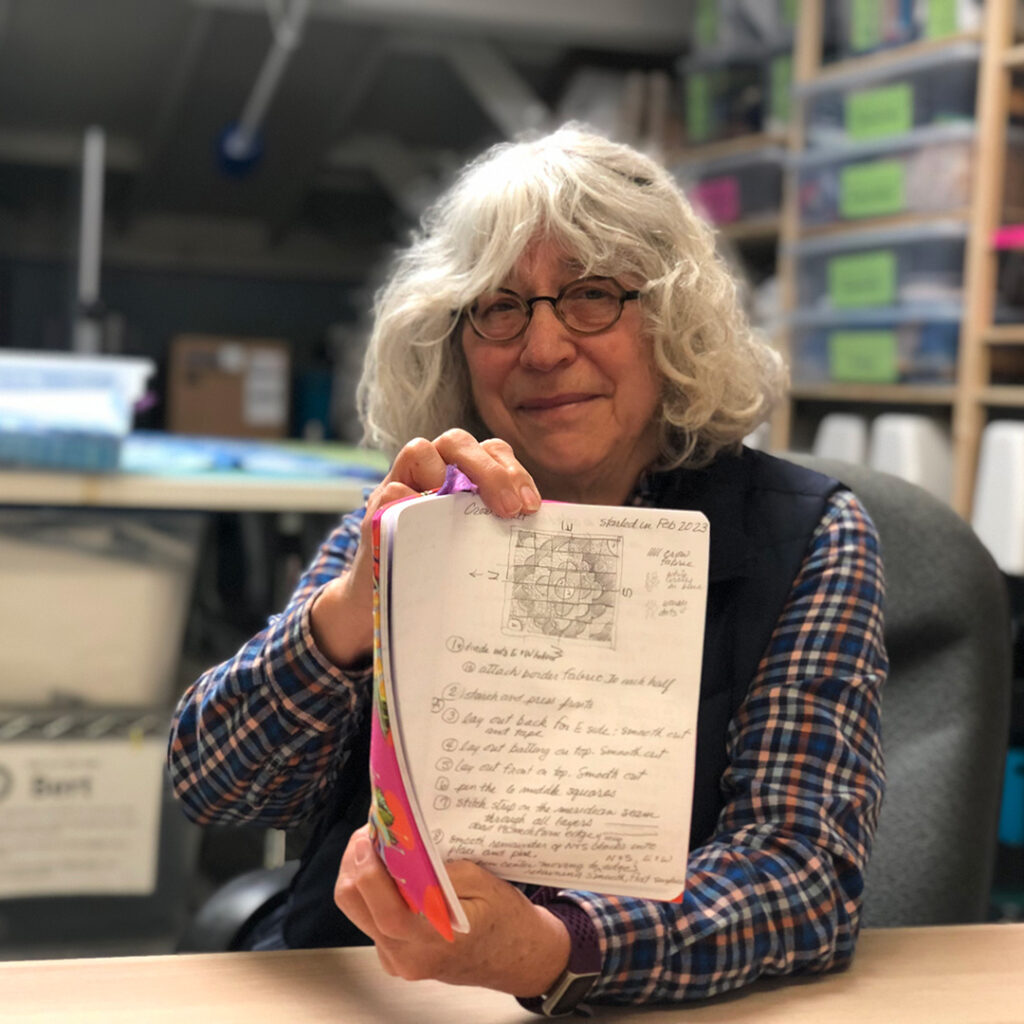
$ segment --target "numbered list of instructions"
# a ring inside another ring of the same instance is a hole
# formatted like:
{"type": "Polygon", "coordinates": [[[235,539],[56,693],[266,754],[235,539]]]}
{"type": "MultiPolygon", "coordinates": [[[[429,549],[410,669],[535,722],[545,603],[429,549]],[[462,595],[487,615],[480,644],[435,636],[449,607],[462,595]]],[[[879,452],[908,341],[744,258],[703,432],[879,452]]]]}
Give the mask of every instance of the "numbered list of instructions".
{"type": "Polygon", "coordinates": [[[667,900],[680,895],[685,877],[707,580],[708,523],[700,513],[545,504],[538,514],[509,521],[493,516],[476,496],[457,495],[455,525],[427,501],[418,507],[419,528],[396,534],[396,570],[402,587],[392,590],[391,644],[399,692],[401,735],[424,823],[444,860],[472,859],[505,878],[667,900]],[[417,594],[416,580],[430,580],[431,545],[416,545],[415,536],[432,536],[446,555],[444,594],[417,594]]]}

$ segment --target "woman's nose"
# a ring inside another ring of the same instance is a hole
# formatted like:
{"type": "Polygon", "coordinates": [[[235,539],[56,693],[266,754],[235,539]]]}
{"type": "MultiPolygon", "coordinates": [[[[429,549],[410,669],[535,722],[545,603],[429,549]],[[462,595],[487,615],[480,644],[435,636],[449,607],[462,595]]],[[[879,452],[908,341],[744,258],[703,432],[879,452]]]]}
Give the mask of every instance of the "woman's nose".
{"type": "Polygon", "coordinates": [[[549,302],[544,301],[534,304],[531,318],[523,332],[523,346],[520,356],[521,363],[535,369],[550,369],[564,362],[571,361],[576,355],[576,345],[572,333],[556,316],[553,305],[549,302]]]}

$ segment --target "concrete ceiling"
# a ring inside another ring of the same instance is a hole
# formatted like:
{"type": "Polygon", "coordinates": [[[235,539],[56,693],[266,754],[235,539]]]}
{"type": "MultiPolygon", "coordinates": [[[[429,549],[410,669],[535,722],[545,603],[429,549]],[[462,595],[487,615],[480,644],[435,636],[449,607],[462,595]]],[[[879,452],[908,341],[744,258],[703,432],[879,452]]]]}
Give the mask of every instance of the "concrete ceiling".
{"type": "Polygon", "coordinates": [[[559,95],[574,70],[583,65],[668,67],[685,46],[686,3],[679,0],[0,0],[0,253],[61,250],[74,219],[83,133],[91,124],[102,127],[105,139],[107,251],[128,253],[164,249],[201,260],[220,248],[239,257],[261,246],[315,264],[358,267],[403,231],[452,168],[488,144],[524,128],[554,123],[559,95]],[[257,81],[267,86],[273,53],[281,59],[280,74],[263,96],[258,124],[262,155],[243,173],[225,164],[223,134],[257,102],[257,81]],[[288,28],[299,28],[287,49],[288,28]]]}

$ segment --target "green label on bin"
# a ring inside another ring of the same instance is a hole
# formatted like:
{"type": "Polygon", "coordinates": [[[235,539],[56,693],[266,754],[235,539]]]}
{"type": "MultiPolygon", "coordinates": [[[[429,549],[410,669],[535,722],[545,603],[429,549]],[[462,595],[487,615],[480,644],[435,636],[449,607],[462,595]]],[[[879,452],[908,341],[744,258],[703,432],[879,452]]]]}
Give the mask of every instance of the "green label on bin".
{"type": "Polygon", "coordinates": [[[925,33],[927,38],[939,38],[955,34],[958,30],[958,21],[957,12],[958,0],[927,0],[927,7],[925,33]]]}
{"type": "Polygon", "coordinates": [[[913,92],[910,84],[905,82],[848,94],[845,100],[845,127],[849,138],[857,140],[865,140],[905,133],[913,127],[913,92]]]}
{"type": "Polygon", "coordinates": [[[881,4],[876,0],[851,0],[849,12],[849,32],[851,49],[856,53],[876,48],[881,42],[881,4]]]}
{"type": "Polygon", "coordinates": [[[718,33],[716,0],[698,0],[695,15],[695,38],[698,45],[705,48],[713,47],[716,43],[718,33]]]}
{"type": "Polygon", "coordinates": [[[686,85],[686,128],[688,140],[695,142],[707,141],[710,133],[710,89],[709,76],[705,73],[694,73],[689,75],[686,85]]]}
{"type": "Polygon", "coordinates": [[[895,252],[890,249],[879,250],[833,257],[828,262],[827,271],[829,299],[835,308],[854,308],[891,305],[895,301],[897,269],[895,252]]]}
{"type": "Polygon", "coordinates": [[[836,381],[874,383],[891,383],[897,381],[899,376],[896,332],[889,330],[839,330],[828,333],[828,352],[831,377],[836,381]]]}
{"type": "Polygon", "coordinates": [[[849,165],[841,169],[839,203],[840,213],[843,218],[863,218],[903,212],[905,205],[905,166],[900,160],[879,160],[866,163],[849,165]]]}
{"type": "Polygon", "coordinates": [[[775,57],[771,62],[770,69],[770,115],[772,120],[781,126],[788,123],[790,115],[790,106],[792,87],[792,58],[789,54],[775,57]]]}

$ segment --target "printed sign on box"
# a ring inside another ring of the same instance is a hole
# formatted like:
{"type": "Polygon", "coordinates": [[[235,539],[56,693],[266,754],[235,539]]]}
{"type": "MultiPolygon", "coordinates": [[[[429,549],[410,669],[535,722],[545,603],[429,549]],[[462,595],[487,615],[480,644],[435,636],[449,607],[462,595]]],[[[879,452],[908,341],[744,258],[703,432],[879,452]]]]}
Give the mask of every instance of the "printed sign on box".
{"type": "Polygon", "coordinates": [[[162,738],[128,739],[21,741],[0,744],[0,899],[48,896],[113,895],[147,895],[155,892],[165,747],[162,738]]]}

